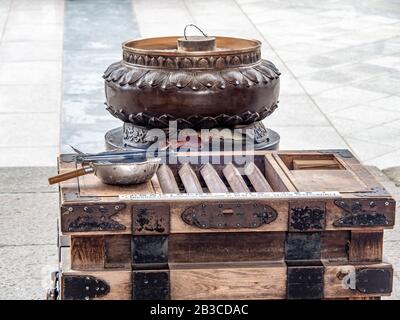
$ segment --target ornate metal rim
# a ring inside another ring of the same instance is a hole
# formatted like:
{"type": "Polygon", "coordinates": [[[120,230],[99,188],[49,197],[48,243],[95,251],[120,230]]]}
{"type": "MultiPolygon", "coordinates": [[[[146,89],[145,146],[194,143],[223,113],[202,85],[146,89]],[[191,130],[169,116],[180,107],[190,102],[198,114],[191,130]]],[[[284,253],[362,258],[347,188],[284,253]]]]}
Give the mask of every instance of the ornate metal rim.
{"type": "Polygon", "coordinates": [[[182,129],[185,128],[196,128],[194,129],[202,128],[231,127],[237,125],[248,125],[261,120],[273,113],[278,106],[275,102],[272,106],[265,106],[258,112],[247,111],[239,115],[233,115],[221,114],[215,117],[203,115],[195,115],[185,118],[181,118],[168,114],[156,115],[152,115],[145,112],[127,114],[122,108],[118,109],[110,105],[106,104],[106,109],[115,117],[125,122],[129,122],[141,126],[152,128],[168,128],[170,121],[177,121],[178,128],[182,129]]]}
{"type": "Polygon", "coordinates": [[[182,37],[176,36],[169,37],[147,38],[127,41],[122,44],[123,54],[123,60],[125,64],[156,68],[179,69],[220,69],[232,67],[245,66],[257,63],[261,58],[261,42],[256,40],[228,37],[216,37],[216,42],[217,50],[209,51],[196,51],[192,52],[186,51],[179,51],[177,48],[177,40],[182,37]]]}
{"type": "Polygon", "coordinates": [[[110,65],[104,73],[103,78],[108,82],[114,82],[121,86],[136,86],[140,88],[147,87],[153,88],[158,86],[163,90],[167,90],[175,87],[178,89],[188,88],[194,91],[203,90],[207,90],[215,86],[222,90],[230,86],[237,86],[248,87],[255,85],[266,86],[279,78],[280,72],[273,63],[267,60],[260,60],[260,62],[249,67],[243,67],[237,66],[220,70],[214,70],[211,68],[204,70],[190,70],[174,71],[167,69],[160,70],[160,68],[146,68],[133,66],[129,67],[125,63],[117,62],[110,65]],[[210,74],[210,70],[215,71],[210,74]]]}

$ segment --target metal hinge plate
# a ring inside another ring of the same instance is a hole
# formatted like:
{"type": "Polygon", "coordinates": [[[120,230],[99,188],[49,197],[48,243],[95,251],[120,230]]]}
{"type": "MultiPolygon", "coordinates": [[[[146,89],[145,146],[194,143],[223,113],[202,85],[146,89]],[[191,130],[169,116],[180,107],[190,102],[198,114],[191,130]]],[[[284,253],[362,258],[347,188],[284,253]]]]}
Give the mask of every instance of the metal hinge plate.
{"type": "Polygon", "coordinates": [[[92,276],[76,276],[68,275],[62,277],[63,291],[63,300],[89,300],[107,295],[109,293],[110,289],[109,285],[105,281],[92,276]]]}
{"type": "Polygon", "coordinates": [[[392,226],[394,222],[395,201],[390,199],[381,199],[377,200],[361,199],[353,200],[355,199],[346,200],[348,199],[334,200],[335,205],[342,209],[344,212],[344,216],[332,223],[336,227],[385,227],[392,226]]]}
{"type": "Polygon", "coordinates": [[[61,207],[61,224],[63,232],[77,232],[100,231],[121,231],[126,229],[126,226],[111,218],[121,211],[126,208],[126,204],[87,204],[85,205],[67,205],[61,207]]]}
{"type": "Polygon", "coordinates": [[[243,203],[221,202],[219,203],[203,203],[185,210],[181,216],[183,221],[188,224],[195,227],[205,229],[220,229],[243,228],[257,228],[265,224],[269,224],[277,218],[277,211],[266,205],[254,202],[252,203],[243,203]]]}

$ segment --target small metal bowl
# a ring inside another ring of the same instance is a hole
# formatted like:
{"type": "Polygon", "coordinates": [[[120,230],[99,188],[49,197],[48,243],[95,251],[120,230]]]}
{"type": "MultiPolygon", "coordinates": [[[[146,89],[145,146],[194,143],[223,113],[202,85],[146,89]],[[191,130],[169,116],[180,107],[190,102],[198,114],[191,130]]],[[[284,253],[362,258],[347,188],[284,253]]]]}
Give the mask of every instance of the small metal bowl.
{"type": "Polygon", "coordinates": [[[127,163],[91,163],[94,169],[94,173],[103,183],[113,185],[131,185],[143,183],[151,179],[156,172],[160,163],[161,158],[153,158],[143,162],[127,163]]]}

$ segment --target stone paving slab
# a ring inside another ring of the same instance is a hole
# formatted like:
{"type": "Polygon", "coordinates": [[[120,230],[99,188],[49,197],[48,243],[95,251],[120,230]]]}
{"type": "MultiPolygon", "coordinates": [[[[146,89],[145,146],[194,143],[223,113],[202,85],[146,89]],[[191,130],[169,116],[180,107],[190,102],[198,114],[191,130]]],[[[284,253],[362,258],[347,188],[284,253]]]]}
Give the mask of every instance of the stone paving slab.
{"type": "Polygon", "coordinates": [[[3,134],[0,141],[0,147],[13,147],[36,146],[57,146],[59,139],[59,115],[56,113],[32,113],[28,115],[20,113],[22,114],[5,114],[1,115],[2,125],[0,131],[3,134]]]}
{"type": "Polygon", "coordinates": [[[22,146],[20,147],[0,147],[0,167],[7,167],[11,166],[19,167],[23,167],[28,165],[40,167],[41,166],[57,166],[57,160],[56,158],[59,153],[59,146],[39,146],[30,147],[22,146]]]}
{"type": "Polygon", "coordinates": [[[45,299],[46,292],[50,285],[49,281],[51,272],[57,269],[58,265],[57,250],[56,245],[27,245],[25,246],[6,246],[0,247],[0,278],[0,300],[11,299],[25,300],[38,299],[45,299]]]}
{"type": "Polygon", "coordinates": [[[0,227],[1,231],[0,236],[0,299],[44,299],[46,291],[49,286],[51,272],[57,269],[58,265],[57,232],[57,219],[59,212],[59,203],[58,186],[48,186],[47,178],[57,172],[56,167],[2,167],[0,171],[0,227]]]}
{"type": "Polygon", "coordinates": [[[57,222],[59,199],[58,193],[18,193],[16,194],[0,194],[0,228],[2,231],[0,234],[0,247],[5,246],[36,245],[48,245],[57,243],[57,229],[56,231],[57,222]]]}
{"type": "Polygon", "coordinates": [[[61,99],[62,61],[62,48],[64,5],[64,0],[17,0],[13,1],[0,0],[0,124],[0,166],[36,166],[55,165],[55,159],[58,152],[59,140],[59,119],[61,99]]]}
{"type": "Polygon", "coordinates": [[[54,193],[58,192],[58,185],[49,185],[47,178],[57,174],[57,167],[51,167],[0,167],[0,194],[25,193],[30,193],[34,194],[39,193],[54,193]]]}
{"type": "Polygon", "coordinates": [[[15,114],[38,113],[54,113],[58,114],[60,110],[60,88],[58,84],[51,83],[41,85],[35,84],[19,86],[12,86],[6,85],[0,86],[0,112],[3,113],[15,114]]]}

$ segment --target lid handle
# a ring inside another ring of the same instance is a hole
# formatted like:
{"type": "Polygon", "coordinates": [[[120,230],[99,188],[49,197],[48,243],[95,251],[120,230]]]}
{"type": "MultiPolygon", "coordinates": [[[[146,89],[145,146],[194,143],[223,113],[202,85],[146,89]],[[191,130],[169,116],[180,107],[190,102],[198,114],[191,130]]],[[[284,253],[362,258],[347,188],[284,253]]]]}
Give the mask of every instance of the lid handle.
{"type": "Polygon", "coordinates": [[[207,36],[200,28],[193,24],[187,24],[184,29],[184,37],[177,39],[177,49],[180,51],[192,52],[194,51],[198,52],[201,51],[214,51],[216,48],[216,38],[207,36]],[[193,27],[197,29],[201,32],[203,36],[187,36],[186,31],[188,27],[193,27]]]}
{"type": "Polygon", "coordinates": [[[205,38],[209,37],[197,26],[193,24],[189,24],[185,26],[184,31],[184,36],[185,40],[187,40],[186,31],[188,27],[194,27],[202,33],[205,38]]]}

